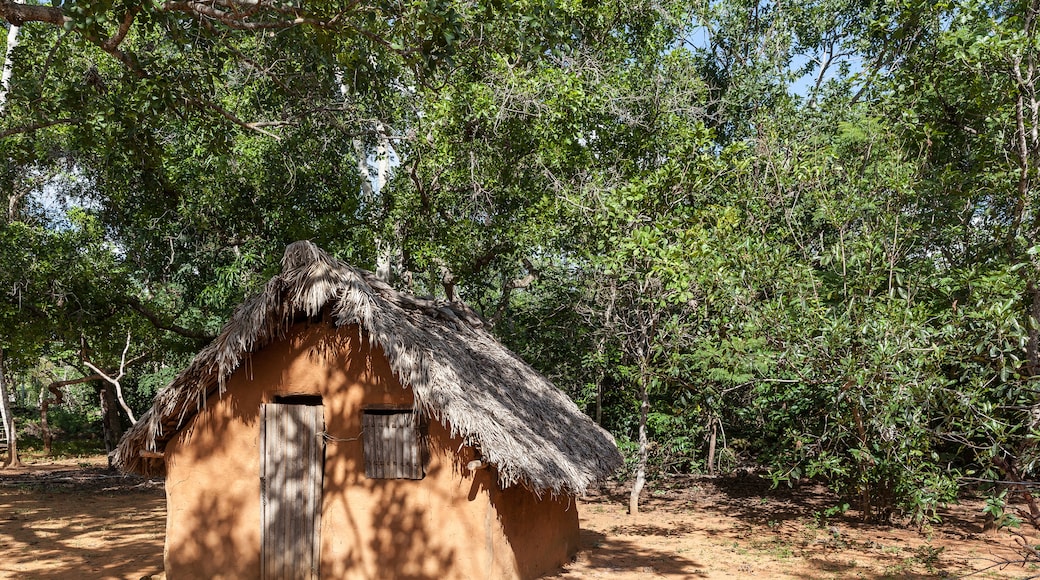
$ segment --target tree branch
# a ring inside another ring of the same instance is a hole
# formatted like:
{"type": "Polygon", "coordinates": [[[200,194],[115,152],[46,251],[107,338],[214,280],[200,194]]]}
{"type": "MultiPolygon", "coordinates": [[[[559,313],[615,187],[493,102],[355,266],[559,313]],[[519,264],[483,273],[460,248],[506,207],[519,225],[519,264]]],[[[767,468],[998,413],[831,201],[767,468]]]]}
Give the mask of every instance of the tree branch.
{"type": "Polygon", "coordinates": [[[140,6],[135,6],[126,13],[116,33],[106,41],[102,43],[101,48],[109,52],[116,49],[122,42],[125,38],[133,22],[140,10],[140,6]]]}
{"type": "MultiPolygon", "coordinates": [[[[300,25],[309,25],[317,27],[325,27],[328,23],[319,19],[298,16],[298,11],[293,14],[297,16],[291,19],[279,20],[250,21],[245,20],[261,6],[273,9],[272,5],[264,3],[250,3],[254,8],[247,13],[231,12],[214,7],[216,2],[209,3],[189,1],[171,1],[163,4],[161,8],[165,11],[186,13],[200,18],[204,17],[214,19],[231,29],[256,31],[261,30],[282,29],[300,25]]],[[[233,3],[221,3],[224,7],[235,8],[233,3]]]]}
{"type": "Polygon", "coordinates": [[[503,284],[502,293],[494,315],[491,317],[491,324],[495,325],[501,320],[508,308],[512,291],[529,287],[538,277],[540,273],[533,265],[527,257],[521,258],[528,273],[523,277],[511,280],[503,284]]]}
{"type": "Polygon", "coordinates": [[[12,2],[8,0],[0,0],[0,17],[16,26],[20,26],[27,22],[40,22],[62,27],[72,19],[65,15],[63,9],[56,7],[31,5],[12,2]]]}
{"type": "Polygon", "coordinates": [[[157,329],[172,332],[181,336],[201,341],[211,341],[215,336],[203,332],[192,330],[174,323],[161,320],[159,316],[137,299],[133,297],[127,297],[125,302],[131,309],[145,318],[157,329]]]}
{"type": "Polygon", "coordinates": [[[27,133],[54,126],[64,124],[73,124],[78,123],[82,120],[78,118],[63,118],[50,121],[45,121],[11,129],[0,131],[0,139],[13,135],[27,133]]]}
{"type": "Polygon", "coordinates": [[[86,340],[81,340],[81,352],[80,354],[81,362],[102,379],[114,385],[118,402],[127,414],[132,424],[136,424],[137,420],[135,416],[125,400],[122,392],[120,380],[125,374],[126,366],[144,359],[147,354],[142,354],[129,361],[126,358],[128,352],[131,344],[131,335],[128,330],[125,347],[122,352],[118,373],[114,378],[94,365],[86,356],[86,340]]]}
{"type": "Polygon", "coordinates": [[[281,137],[262,128],[263,123],[258,122],[250,123],[242,120],[226,109],[219,105],[211,101],[194,98],[190,100],[195,104],[202,107],[210,109],[234,124],[246,129],[260,133],[270,137],[277,141],[281,141],[281,137]]]}
{"type": "Polygon", "coordinates": [[[74,379],[55,381],[48,384],[47,390],[54,394],[55,398],[52,400],[45,398],[43,402],[46,402],[60,405],[63,401],[63,392],[58,389],[71,385],[84,383],[98,380],[102,380],[102,376],[98,374],[92,374],[74,379]]]}

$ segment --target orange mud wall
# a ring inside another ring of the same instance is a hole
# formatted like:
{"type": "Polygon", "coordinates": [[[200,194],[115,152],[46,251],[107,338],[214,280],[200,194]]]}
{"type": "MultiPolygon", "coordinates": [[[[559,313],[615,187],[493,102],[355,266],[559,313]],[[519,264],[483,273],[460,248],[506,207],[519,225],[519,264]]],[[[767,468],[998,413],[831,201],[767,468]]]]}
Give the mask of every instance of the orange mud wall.
{"type": "Polygon", "coordinates": [[[164,564],[170,580],[197,578],[258,578],[260,571],[260,406],[280,395],[321,395],[327,432],[333,438],[326,445],[321,530],[321,577],[326,578],[460,578],[533,578],[553,571],[572,557],[578,547],[578,515],[572,499],[538,498],[520,486],[500,490],[493,469],[470,472],[464,468],[474,453],[433,419],[429,426],[430,456],[424,480],[366,479],[360,430],[362,409],[370,405],[412,406],[412,391],[399,386],[381,350],[360,339],[357,327],[337,330],[328,325],[301,323],[291,329],[288,338],[255,353],[230,379],[224,396],[212,400],[165,448],[168,521],[164,564]]]}

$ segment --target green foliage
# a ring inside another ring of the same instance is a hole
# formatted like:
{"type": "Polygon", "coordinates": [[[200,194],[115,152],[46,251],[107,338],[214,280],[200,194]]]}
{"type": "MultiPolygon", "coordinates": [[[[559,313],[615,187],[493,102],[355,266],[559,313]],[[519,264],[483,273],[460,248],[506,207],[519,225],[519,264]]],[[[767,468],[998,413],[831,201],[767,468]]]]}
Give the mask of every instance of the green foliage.
{"type": "MultiPolygon", "coordinates": [[[[767,467],[775,484],[821,479],[843,496],[838,505],[879,521],[901,513],[923,522],[955,494],[962,474],[1003,481],[1039,476],[1040,208],[1037,204],[1036,74],[1020,74],[1040,62],[1035,2],[812,2],[795,5],[728,0],[625,4],[537,1],[473,3],[439,1],[386,4],[315,3],[299,9],[327,23],[257,32],[153,5],[142,6],[118,53],[104,47],[129,7],[113,2],[67,4],[68,28],[28,24],[13,58],[14,81],[0,125],[0,190],[9,210],[0,226],[0,341],[23,403],[88,354],[108,370],[117,367],[129,332],[136,363],[123,382],[132,408],[141,409],[242,299],[275,272],[285,243],[308,238],[361,267],[389,264],[403,289],[469,301],[511,347],[547,374],[616,435],[634,469],[642,435],[650,474],[706,470],[712,432],[724,467],[738,455],[767,467]],[[373,183],[372,169],[393,157],[386,183],[373,183]]],[[[1003,523],[1008,491],[994,484],[986,511],[1003,523]]]]}
{"type": "MultiPolygon", "coordinates": [[[[78,443],[93,442],[95,448],[100,440],[100,413],[96,412],[92,413],[58,407],[48,417],[49,427],[53,432],[58,441],[74,446],[78,443]]],[[[24,419],[19,422],[20,436],[29,447],[37,446],[42,437],[42,432],[39,422],[39,418],[27,413],[23,413],[24,419]]]]}
{"type": "Polygon", "coordinates": [[[1007,510],[1008,494],[1008,490],[1004,489],[999,493],[987,497],[983,512],[991,518],[994,524],[998,529],[1006,527],[1017,527],[1021,525],[1021,520],[1015,515],[1007,510]]]}

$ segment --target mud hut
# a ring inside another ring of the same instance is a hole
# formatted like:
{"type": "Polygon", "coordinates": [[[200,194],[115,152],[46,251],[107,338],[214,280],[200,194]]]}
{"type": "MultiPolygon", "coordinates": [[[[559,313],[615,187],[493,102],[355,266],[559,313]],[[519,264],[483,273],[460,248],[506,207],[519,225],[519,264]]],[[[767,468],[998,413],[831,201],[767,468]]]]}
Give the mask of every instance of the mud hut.
{"type": "Polygon", "coordinates": [[[127,432],[114,457],[121,470],[146,475],[165,475],[168,517],[164,559],[168,578],[534,578],[556,569],[573,555],[578,545],[578,518],[574,498],[621,464],[614,440],[551,383],[494,339],[466,305],[414,297],[394,290],[371,273],[337,261],[309,242],[296,242],[286,249],[281,273],[269,281],[262,292],[240,306],[218,336],[156,397],[152,408],[127,432]]]}

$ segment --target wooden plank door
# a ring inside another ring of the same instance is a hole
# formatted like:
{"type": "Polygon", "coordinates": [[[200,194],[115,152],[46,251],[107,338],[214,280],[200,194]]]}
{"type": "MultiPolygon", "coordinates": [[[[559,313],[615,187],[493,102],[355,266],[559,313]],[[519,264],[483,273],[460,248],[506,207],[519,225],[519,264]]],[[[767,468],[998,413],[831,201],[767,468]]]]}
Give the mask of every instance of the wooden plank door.
{"type": "Polygon", "coordinates": [[[320,530],[324,445],[321,435],[324,431],[323,406],[314,405],[272,403],[263,405],[261,411],[261,576],[263,580],[312,580],[319,579],[320,530]]]}

